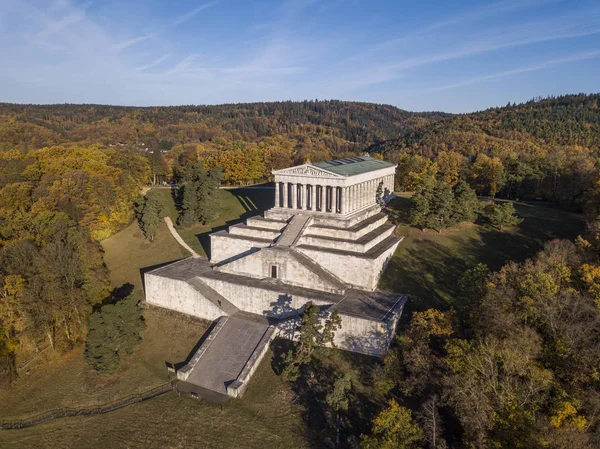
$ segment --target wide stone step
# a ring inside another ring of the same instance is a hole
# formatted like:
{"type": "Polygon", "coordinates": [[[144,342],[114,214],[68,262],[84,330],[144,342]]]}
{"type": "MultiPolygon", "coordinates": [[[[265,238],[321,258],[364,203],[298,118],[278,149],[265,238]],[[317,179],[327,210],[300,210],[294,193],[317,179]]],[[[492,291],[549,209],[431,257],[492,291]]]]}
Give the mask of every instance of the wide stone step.
{"type": "Polygon", "coordinates": [[[319,246],[303,244],[296,247],[299,251],[304,252],[305,249],[310,254],[312,251],[324,253],[334,254],[342,256],[349,256],[368,259],[375,259],[394,246],[396,246],[405,238],[394,235],[390,235],[364,253],[360,253],[343,249],[326,248],[319,246]]]}
{"type": "Polygon", "coordinates": [[[280,231],[288,225],[287,221],[270,219],[259,216],[255,217],[251,217],[246,220],[246,224],[251,227],[261,228],[275,230],[280,231]]]}
{"type": "Polygon", "coordinates": [[[391,235],[396,227],[392,224],[387,222],[374,229],[370,232],[355,240],[350,240],[342,238],[336,238],[308,233],[304,234],[300,240],[300,245],[307,245],[333,249],[342,249],[348,251],[360,253],[365,253],[391,235]]]}
{"type": "Polygon", "coordinates": [[[307,234],[326,237],[351,240],[355,240],[374,230],[385,223],[388,219],[387,215],[381,212],[372,216],[349,228],[344,228],[332,226],[319,225],[314,223],[307,229],[307,234]]]}
{"type": "Polygon", "coordinates": [[[279,236],[280,232],[277,230],[273,229],[250,226],[241,223],[234,225],[230,226],[228,230],[231,235],[235,235],[246,236],[257,238],[273,240],[279,236]]]}

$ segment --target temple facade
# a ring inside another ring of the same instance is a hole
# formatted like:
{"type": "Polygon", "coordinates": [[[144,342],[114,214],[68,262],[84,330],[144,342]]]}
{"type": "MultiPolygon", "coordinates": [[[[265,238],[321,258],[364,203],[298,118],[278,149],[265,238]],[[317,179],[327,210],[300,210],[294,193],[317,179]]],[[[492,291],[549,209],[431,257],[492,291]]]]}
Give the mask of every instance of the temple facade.
{"type": "Polygon", "coordinates": [[[369,157],[356,157],[353,158],[310,164],[274,171],[275,185],[275,206],[272,214],[279,212],[287,213],[300,211],[341,215],[347,216],[376,204],[378,188],[384,201],[393,190],[395,168],[393,164],[369,157]]]}
{"type": "Polygon", "coordinates": [[[273,198],[274,206],[262,215],[253,217],[210,235],[210,259],[188,258],[146,273],[145,278],[146,302],[209,320],[245,317],[266,317],[279,336],[294,338],[297,319],[308,301],[320,307],[324,316],[337,309],[342,319],[342,328],[335,333],[335,344],[342,349],[377,356],[385,354],[393,337],[398,320],[407,299],[406,295],[377,290],[379,279],[402,239],[394,233],[395,229],[381,207],[393,197],[395,165],[367,156],[363,156],[298,166],[274,171],[275,187],[273,198]]]}

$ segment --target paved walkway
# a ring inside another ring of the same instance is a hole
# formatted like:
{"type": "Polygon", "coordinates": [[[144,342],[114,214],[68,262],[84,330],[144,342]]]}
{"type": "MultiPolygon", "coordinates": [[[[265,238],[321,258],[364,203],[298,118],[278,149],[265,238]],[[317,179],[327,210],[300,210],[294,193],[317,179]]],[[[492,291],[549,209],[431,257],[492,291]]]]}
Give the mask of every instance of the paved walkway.
{"type": "Polygon", "coordinates": [[[268,324],[235,317],[222,317],[207,339],[190,361],[191,371],[186,381],[193,384],[221,394],[227,395],[227,386],[234,382],[238,377],[265,334],[269,328],[268,324]]]}
{"type": "Polygon", "coordinates": [[[178,243],[189,252],[190,252],[193,257],[200,257],[181,237],[175,229],[173,224],[171,218],[167,216],[167,217],[164,218],[165,223],[166,223],[169,230],[178,243]]]}

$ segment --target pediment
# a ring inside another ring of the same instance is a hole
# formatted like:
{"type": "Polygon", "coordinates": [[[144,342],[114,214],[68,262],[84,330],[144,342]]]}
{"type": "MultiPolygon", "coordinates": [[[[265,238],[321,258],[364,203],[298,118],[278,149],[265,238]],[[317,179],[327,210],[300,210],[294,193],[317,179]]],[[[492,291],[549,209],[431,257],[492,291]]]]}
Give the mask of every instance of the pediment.
{"type": "Polygon", "coordinates": [[[304,176],[314,178],[321,178],[325,179],[338,178],[343,178],[343,176],[337,174],[314,166],[310,164],[304,164],[302,165],[279,170],[276,170],[272,172],[275,175],[281,175],[304,176]]]}

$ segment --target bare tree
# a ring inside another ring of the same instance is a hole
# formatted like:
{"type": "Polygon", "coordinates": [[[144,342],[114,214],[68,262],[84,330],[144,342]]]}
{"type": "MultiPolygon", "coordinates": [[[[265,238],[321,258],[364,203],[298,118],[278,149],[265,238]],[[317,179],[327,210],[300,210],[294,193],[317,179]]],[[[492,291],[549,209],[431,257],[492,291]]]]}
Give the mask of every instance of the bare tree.
{"type": "Polygon", "coordinates": [[[421,411],[418,415],[418,420],[423,430],[423,437],[429,448],[434,449],[446,449],[447,445],[442,436],[443,429],[441,420],[438,409],[440,401],[439,397],[434,394],[421,406],[421,411]]]}

